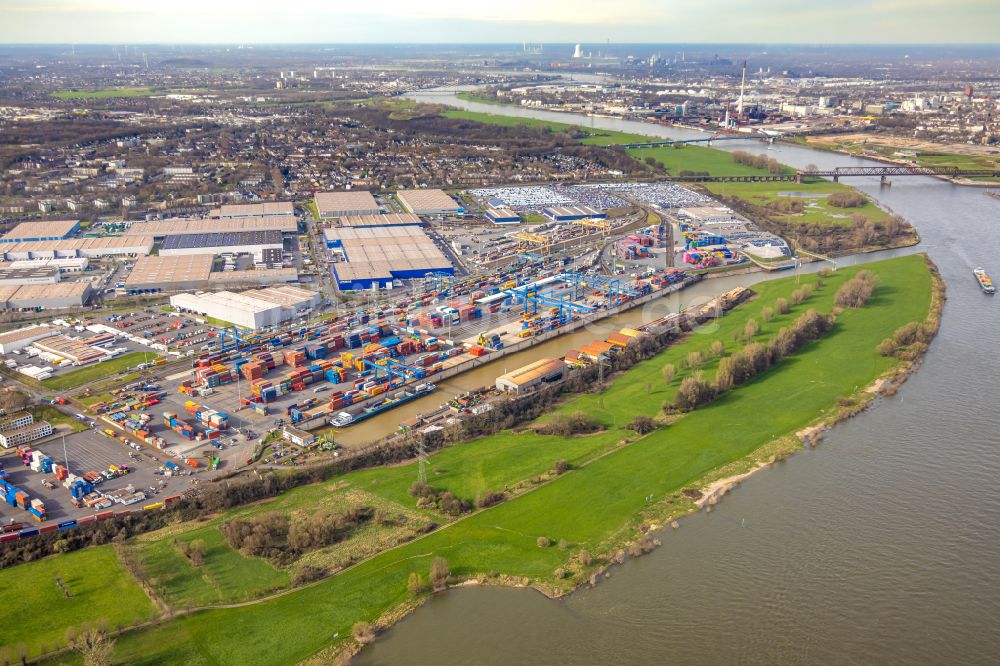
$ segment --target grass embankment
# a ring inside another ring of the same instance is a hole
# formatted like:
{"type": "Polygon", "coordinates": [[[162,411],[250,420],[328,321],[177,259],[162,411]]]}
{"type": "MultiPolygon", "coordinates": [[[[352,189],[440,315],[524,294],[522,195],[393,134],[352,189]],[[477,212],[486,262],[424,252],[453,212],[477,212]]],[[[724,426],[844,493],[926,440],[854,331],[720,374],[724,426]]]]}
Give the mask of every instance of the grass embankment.
{"type": "Polygon", "coordinates": [[[136,366],[144,362],[151,362],[160,357],[157,353],[131,352],[97,364],[75,370],[46,379],[42,383],[45,388],[58,391],[76,388],[83,385],[115,374],[136,366]]]}
{"type": "Polygon", "coordinates": [[[38,654],[40,647],[61,644],[66,627],[76,627],[100,618],[108,621],[110,627],[131,625],[148,619],[155,614],[154,605],[141,589],[121,567],[111,546],[100,546],[38,561],[25,565],[0,571],[0,588],[4,592],[5,603],[0,604],[0,644],[13,648],[22,642],[32,654],[38,654]],[[58,585],[57,575],[70,596],[58,585]]]}
{"type": "MultiPolygon", "coordinates": [[[[640,528],[665,522],[694,507],[680,492],[786,454],[801,446],[792,435],[814,422],[839,414],[845,399],[900,363],[877,353],[876,346],[904,323],[923,320],[928,313],[932,278],[921,256],[910,256],[864,266],[879,275],[882,283],[865,307],[840,313],[831,333],[795,353],[753,381],[728,392],[718,400],[640,438],[623,426],[636,415],[657,416],[664,401],[672,401],[681,380],[691,371],[682,362],[692,350],[707,353],[713,341],[722,340],[731,353],[748,319],[755,318],[762,328],[754,339],[764,342],[808,308],[831,312],[835,290],[860,269],[846,268],[833,275],[803,303],[765,323],[761,313],[780,297],[788,298],[797,286],[793,276],[756,285],[758,298],[739,307],[721,320],[616,378],[604,392],[573,397],[558,408],[563,412],[584,411],[597,417],[605,429],[591,436],[565,437],[506,432],[442,451],[429,459],[429,484],[470,499],[484,492],[526,483],[535,489],[467,517],[415,541],[383,553],[314,586],[244,607],[201,611],[119,638],[116,659],[126,663],[294,663],[345,641],[354,622],[397,615],[419,601],[407,591],[407,577],[415,571],[426,576],[432,558],[442,555],[458,578],[510,576],[548,590],[565,591],[587,580],[612,552],[641,534],[640,528]],[[546,473],[559,458],[573,463],[570,472],[552,479],[546,473]],[[668,361],[680,369],[669,386],[663,381],[661,369],[668,361]],[[572,562],[582,548],[596,556],[589,568],[572,562]],[[565,542],[566,548],[538,546],[538,537],[565,542]],[[556,575],[561,567],[571,572],[565,580],[556,575]]],[[[416,464],[346,474],[333,482],[303,490],[321,495],[331,488],[356,488],[413,511],[406,489],[416,477],[416,464]]],[[[718,360],[709,360],[699,368],[713,377],[718,360]]],[[[30,564],[18,569],[24,578],[35,578],[30,564]]],[[[800,278],[815,285],[817,275],[800,278]]]]}
{"type": "Polygon", "coordinates": [[[157,93],[152,88],[144,87],[123,87],[119,88],[107,88],[91,90],[85,90],[73,89],[53,92],[50,96],[60,99],[87,100],[92,99],[128,98],[129,97],[147,97],[157,93]]]}
{"type": "MultiPolygon", "coordinates": [[[[802,183],[780,182],[738,183],[708,183],[704,185],[711,193],[732,198],[750,207],[768,211],[763,214],[750,214],[760,223],[765,215],[779,226],[773,231],[795,235],[795,228],[802,225],[818,225],[840,229],[851,227],[853,214],[862,214],[872,223],[880,225],[889,215],[868,198],[864,206],[850,209],[835,208],[826,203],[825,197],[836,192],[854,191],[850,186],[821,179],[812,179],[802,183]],[[806,208],[800,213],[783,214],[768,209],[786,201],[802,201],[806,208]]],[[[677,147],[669,146],[625,149],[632,156],[643,163],[649,158],[655,160],[661,170],[672,176],[680,176],[682,172],[705,173],[712,175],[769,175],[769,170],[737,163],[727,151],[691,144],[678,144],[677,147]]],[[[536,119],[461,110],[450,110],[443,113],[448,117],[505,126],[524,125],[534,127],[546,127],[555,132],[570,130],[574,125],[536,119]]],[[[577,129],[588,134],[580,143],[603,146],[648,141],[657,137],[616,131],[576,126],[577,129]]],[[[755,154],[762,152],[752,143],[742,150],[755,154]]],[[[784,165],[780,173],[791,174],[796,170],[784,165]]]]}
{"type": "Polygon", "coordinates": [[[67,426],[74,432],[79,432],[88,429],[87,425],[78,419],[67,415],[50,405],[39,404],[30,409],[36,421],[45,420],[54,426],[61,425],[67,426]]]}
{"type": "Polygon", "coordinates": [[[513,106],[517,105],[513,102],[506,102],[495,98],[483,96],[472,92],[458,92],[455,96],[459,99],[472,102],[487,104],[502,106],[506,105],[513,106]]]}

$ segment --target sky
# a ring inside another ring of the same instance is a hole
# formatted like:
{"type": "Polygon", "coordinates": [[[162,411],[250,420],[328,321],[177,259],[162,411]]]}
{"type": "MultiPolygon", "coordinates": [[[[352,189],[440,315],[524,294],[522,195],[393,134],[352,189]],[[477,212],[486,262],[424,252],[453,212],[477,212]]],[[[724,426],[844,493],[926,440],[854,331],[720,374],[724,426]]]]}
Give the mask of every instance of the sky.
{"type": "Polygon", "coordinates": [[[824,43],[1000,43],[1000,0],[423,0],[294,0],[285,4],[274,0],[0,0],[0,43],[519,43],[523,41],[559,43],[824,43]]]}

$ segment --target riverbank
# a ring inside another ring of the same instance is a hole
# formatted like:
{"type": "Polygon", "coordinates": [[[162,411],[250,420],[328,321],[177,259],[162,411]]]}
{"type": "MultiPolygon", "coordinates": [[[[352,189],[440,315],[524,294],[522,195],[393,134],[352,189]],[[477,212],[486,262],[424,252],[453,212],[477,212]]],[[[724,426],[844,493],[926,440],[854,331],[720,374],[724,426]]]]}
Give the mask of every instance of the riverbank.
{"type": "MultiPolygon", "coordinates": [[[[899,363],[874,353],[875,346],[902,324],[925,317],[930,296],[930,277],[921,257],[913,256],[868,265],[883,278],[877,295],[863,308],[842,313],[832,334],[807,346],[754,382],[733,390],[711,404],[640,437],[626,427],[636,415],[656,416],[663,402],[672,401],[681,379],[695,371],[683,366],[692,350],[706,355],[699,369],[710,377],[719,362],[707,354],[713,341],[729,346],[750,318],[760,322],[759,340],[765,341],[809,307],[829,311],[836,288],[859,269],[844,269],[831,276],[801,276],[802,283],[824,281],[806,301],[766,322],[761,317],[762,308],[798,288],[793,277],[758,284],[758,298],[738,307],[712,327],[701,330],[616,378],[605,391],[573,397],[554,411],[565,414],[581,411],[597,418],[604,430],[588,437],[562,437],[521,432],[502,433],[443,450],[428,459],[427,480],[438,491],[469,499],[527,482],[528,491],[360,562],[331,578],[273,599],[237,608],[201,610],[119,638],[116,658],[127,662],[188,663],[262,663],[293,663],[347,648],[352,624],[392,616],[422,598],[406,590],[410,574],[426,575],[433,557],[446,557],[455,580],[524,580],[553,594],[568,594],[614,561],[623,547],[694,507],[683,491],[696,479],[712,481],[757,456],[780,459],[789,443],[786,437],[836,409],[837,401],[899,363]],[[661,368],[668,361],[679,368],[670,384],[663,383],[661,368]],[[556,461],[565,460],[569,470],[562,474],[550,473],[556,461]],[[218,627],[240,627],[239,632],[219,631],[218,627]]],[[[409,490],[417,464],[347,474],[329,483],[298,489],[253,510],[318,511],[344,501],[347,491],[400,513],[442,517],[435,510],[415,508],[409,490]]],[[[201,572],[182,557],[169,557],[171,578],[157,583],[173,589],[198,591],[201,572]]],[[[210,548],[204,571],[225,570],[225,562],[246,557],[220,544],[210,548]]],[[[4,572],[32,580],[32,564],[4,572]]],[[[76,552],[61,557],[63,571],[71,572],[76,552]]],[[[32,626],[21,610],[21,621],[6,626],[32,626]]],[[[172,551],[175,535],[159,540],[172,551]]],[[[211,523],[192,527],[201,531],[214,529],[211,523]]],[[[326,556],[339,557],[334,546],[326,556]]]]}

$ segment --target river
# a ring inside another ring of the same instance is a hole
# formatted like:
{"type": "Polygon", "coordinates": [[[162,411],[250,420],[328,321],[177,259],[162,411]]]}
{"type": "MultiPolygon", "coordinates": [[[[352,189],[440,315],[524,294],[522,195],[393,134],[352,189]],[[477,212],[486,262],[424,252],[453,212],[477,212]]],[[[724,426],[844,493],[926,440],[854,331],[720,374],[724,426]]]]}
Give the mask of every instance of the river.
{"type": "MultiPolygon", "coordinates": [[[[1000,649],[1000,497],[1000,410],[996,409],[1000,369],[997,353],[1000,303],[979,292],[970,270],[977,265],[1000,274],[1000,202],[975,188],[963,188],[931,178],[907,176],[882,189],[876,178],[849,181],[916,225],[923,240],[918,249],[928,252],[940,268],[949,290],[942,326],[922,368],[891,398],[830,432],[824,442],[748,479],[712,511],[683,518],[680,529],[663,534],[663,548],[615,569],[609,579],[557,602],[527,590],[469,588],[438,595],[357,656],[358,664],[466,664],[751,663],[854,664],[860,663],[993,664],[1000,649]]],[[[682,139],[698,133],[629,121],[491,106],[423,95],[419,99],[493,113],[507,113],[682,139]]],[[[775,145],[768,153],[788,165],[829,167],[875,163],[796,146],[775,145]]],[[[706,281],[675,296],[672,306],[764,278],[758,274],[706,281]]],[[[545,354],[545,345],[530,353],[545,354]]]]}

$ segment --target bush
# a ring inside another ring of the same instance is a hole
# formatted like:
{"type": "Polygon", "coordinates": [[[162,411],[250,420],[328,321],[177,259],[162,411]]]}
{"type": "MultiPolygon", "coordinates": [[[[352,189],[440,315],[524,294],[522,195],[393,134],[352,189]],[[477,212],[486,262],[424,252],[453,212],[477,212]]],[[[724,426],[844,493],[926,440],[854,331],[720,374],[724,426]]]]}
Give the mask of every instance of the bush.
{"type": "Polygon", "coordinates": [[[540,433],[553,435],[566,436],[596,432],[601,429],[601,423],[592,415],[577,411],[568,416],[561,413],[556,413],[538,429],[540,433]]]}
{"type": "Polygon", "coordinates": [[[696,373],[695,375],[689,376],[684,379],[679,387],[675,404],[676,407],[683,410],[691,410],[708,403],[715,397],[715,392],[713,388],[703,377],[701,373],[696,373]]]}
{"type": "Polygon", "coordinates": [[[701,365],[703,358],[701,352],[697,351],[692,351],[687,354],[686,360],[686,364],[688,368],[694,369],[701,365]]]}
{"type": "Polygon", "coordinates": [[[326,568],[310,565],[303,565],[296,573],[293,579],[293,586],[300,586],[323,578],[329,573],[326,568]]]}
{"type": "Polygon", "coordinates": [[[722,356],[725,352],[725,343],[720,340],[716,340],[711,343],[710,348],[710,352],[714,357],[718,358],[722,356]]]}
{"type": "Polygon", "coordinates": [[[777,299],[775,304],[775,308],[779,314],[783,315],[788,313],[790,308],[787,299],[782,297],[777,299]]]}
{"type": "Polygon", "coordinates": [[[769,322],[773,319],[774,313],[774,309],[769,306],[765,306],[762,310],[762,318],[765,322],[769,322]]]}
{"type": "Polygon", "coordinates": [[[886,357],[894,355],[896,353],[897,349],[896,345],[892,339],[886,338],[881,341],[877,347],[877,350],[880,355],[886,357]]]}
{"type": "Polygon", "coordinates": [[[662,371],[663,379],[666,384],[671,384],[676,376],[676,367],[672,364],[668,363],[663,366],[662,371]]]}
{"type": "Polygon", "coordinates": [[[450,576],[450,572],[447,560],[440,556],[435,558],[432,562],[429,573],[429,582],[433,589],[436,591],[446,588],[450,576]]]}
{"type": "Polygon", "coordinates": [[[893,340],[897,346],[908,346],[922,337],[922,333],[919,323],[911,322],[900,326],[894,333],[893,340]]]}
{"type": "Polygon", "coordinates": [[[634,417],[630,423],[626,427],[626,428],[634,431],[640,435],[644,435],[656,429],[656,424],[655,420],[647,416],[638,415],[634,417]]]}
{"type": "Polygon", "coordinates": [[[368,622],[360,621],[353,625],[352,630],[352,634],[355,640],[362,645],[366,645],[374,640],[375,636],[375,632],[371,625],[368,622]]]}
{"type": "Polygon", "coordinates": [[[488,491],[477,499],[475,505],[479,508],[486,508],[501,503],[506,497],[503,492],[492,491],[488,491]]]}
{"type": "Polygon", "coordinates": [[[552,469],[553,472],[557,475],[563,474],[568,471],[570,467],[567,461],[561,459],[561,460],[556,461],[552,469]]]}
{"type": "Polygon", "coordinates": [[[842,285],[835,294],[835,304],[842,307],[860,308],[867,302],[877,286],[879,281],[877,275],[866,270],[862,270],[857,273],[855,277],[842,285]]]}
{"type": "Polygon", "coordinates": [[[581,550],[577,557],[580,564],[584,566],[590,566],[592,562],[592,557],[588,550],[581,550]]]}
{"type": "Polygon", "coordinates": [[[407,586],[408,590],[412,595],[417,596],[426,591],[427,587],[421,575],[416,572],[412,572],[409,576],[407,586]]]}
{"type": "Polygon", "coordinates": [[[541,548],[548,548],[553,544],[549,538],[543,536],[539,536],[536,541],[537,546],[541,548]]]}
{"type": "Polygon", "coordinates": [[[744,336],[748,342],[759,332],[760,328],[756,320],[752,318],[747,320],[744,329],[744,336]]]}
{"type": "Polygon", "coordinates": [[[826,201],[828,205],[840,208],[855,208],[864,206],[867,201],[866,197],[856,191],[851,190],[832,193],[827,197],[826,201]]]}

